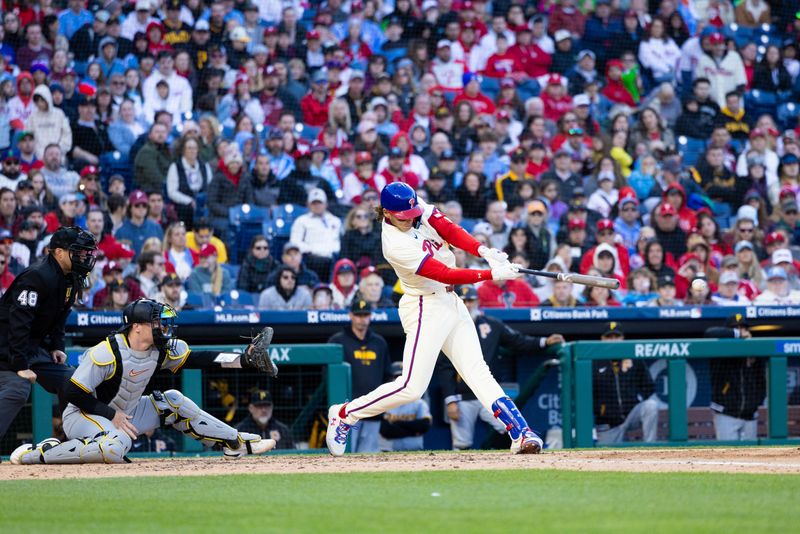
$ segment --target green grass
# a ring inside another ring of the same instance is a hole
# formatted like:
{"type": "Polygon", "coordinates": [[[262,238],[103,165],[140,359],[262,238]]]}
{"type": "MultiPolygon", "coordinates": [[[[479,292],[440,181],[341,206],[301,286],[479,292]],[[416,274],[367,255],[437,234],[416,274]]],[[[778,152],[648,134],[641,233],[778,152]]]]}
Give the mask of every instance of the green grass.
{"type": "Polygon", "coordinates": [[[248,475],[174,478],[160,477],[0,482],[0,529],[3,533],[34,532],[82,533],[243,532],[433,532],[451,534],[470,532],[681,532],[796,532],[800,523],[800,476],[761,475],[592,473],[548,470],[484,471],[458,471],[445,472],[248,475]]]}

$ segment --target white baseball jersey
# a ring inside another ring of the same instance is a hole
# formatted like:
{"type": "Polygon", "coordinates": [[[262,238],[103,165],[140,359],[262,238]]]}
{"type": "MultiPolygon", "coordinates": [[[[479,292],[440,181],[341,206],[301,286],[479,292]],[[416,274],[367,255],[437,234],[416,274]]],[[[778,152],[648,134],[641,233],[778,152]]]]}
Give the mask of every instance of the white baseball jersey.
{"type": "Polygon", "coordinates": [[[406,295],[417,296],[429,295],[442,291],[446,288],[446,284],[420,276],[418,273],[425,261],[432,258],[453,269],[456,264],[455,257],[449,246],[429,223],[429,218],[434,214],[434,207],[420,200],[419,205],[423,207],[423,213],[421,217],[419,226],[404,233],[384,220],[382,231],[382,248],[384,256],[393,268],[400,280],[402,289],[406,295]]]}

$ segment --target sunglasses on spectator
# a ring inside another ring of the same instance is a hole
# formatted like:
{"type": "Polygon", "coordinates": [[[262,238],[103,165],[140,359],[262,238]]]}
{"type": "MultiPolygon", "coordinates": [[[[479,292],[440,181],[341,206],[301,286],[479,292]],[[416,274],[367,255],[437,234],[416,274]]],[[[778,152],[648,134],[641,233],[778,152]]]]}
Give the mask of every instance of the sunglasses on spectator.
{"type": "Polygon", "coordinates": [[[13,244],[13,242],[14,242],[12,238],[5,238],[1,240],[0,239],[0,244],[7,245],[13,244]]]}
{"type": "Polygon", "coordinates": [[[296,276],[292,275],[285,274],[281,276],[281,279],[288,280],[296,280],[296,276]]]}
{"type": "Polygon", "coordinates": [[[634,212],[638,211],[638,209],[634,207],[628,207],[624,208],[620,211],[627,212],[634,212]]]}
{"type": "Polygon", "coordinates": [[[614,231],[612,230],[605,230],[598,232],[597,235],[600,236],[610,235],[614,234],[614,231]]]}
{"type": "Polygon", "coordinates": [[[5,162],[2,163],[13,165],[19,165],[21,161],[15,158],[10,158],[3,161],[5,162]]]}
{"type": "Polygon", "coordinates": [[[754,232],[754,228],[752,227],[748,228],[739,228],[739,232],[744,233],[750,233],[754,232]]]}
{"type": "Polygon", "coordinates": [[[98,181],[99,179],[99,177],[95,175],[87,175],[83,177],[84,180],[89,181],[98,181]]]}
{"type": "Polygon", "coordinates": [[[123,81],[112,81],[111,84],[114,85],[118,86],[125,85],[125,82],[123,81]]]}
{"type": "Polygon", "coordinates": [[[258,251],[267,250],[268,248],[268,247],[264,245],[258,245],[253,247],[254,250],[260,250],[258,251]]]}
{"type": "Polygon", "coordinates": [[[142,204],[134,204],[133,207],[135,208],[145,207],[149,206],[145,203],[140,203],[142,204]]]}
{"type": "Polygon", "coordinates": [[[357,219],[368,219],[369,217],[369,215],[364,213],[359,213],[355,215],[356,220],[357,219]]]}
{"type": "Polygon", "coordinates": [[[791,210],[783,212],[787,215],[797,215],[798,213],[798,211],[796,210],[791,210]]]}

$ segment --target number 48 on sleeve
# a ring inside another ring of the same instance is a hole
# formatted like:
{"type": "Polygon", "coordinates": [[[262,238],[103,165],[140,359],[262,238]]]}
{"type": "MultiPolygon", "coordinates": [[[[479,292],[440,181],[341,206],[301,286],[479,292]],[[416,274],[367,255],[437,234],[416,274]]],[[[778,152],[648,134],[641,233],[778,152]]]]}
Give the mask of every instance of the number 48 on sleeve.
{"type": "Polygon", "coordinates": [[[37,303],[38,299],[38,292],[31,290],[23,290],[17,298],[17,300],[20,306],[35,307],[37,303]]]}

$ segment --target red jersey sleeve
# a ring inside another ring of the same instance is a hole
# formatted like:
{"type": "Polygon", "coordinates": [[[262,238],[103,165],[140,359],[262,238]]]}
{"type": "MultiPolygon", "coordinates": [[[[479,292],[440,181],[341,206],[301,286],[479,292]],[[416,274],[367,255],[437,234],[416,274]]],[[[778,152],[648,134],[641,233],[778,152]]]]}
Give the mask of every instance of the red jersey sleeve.
{"type": "Polygon", "coordinates": [[[450,244],[475,256],[479,256],[478,249],[482,244],[475,239],[461,227],[454,223],[442,214],[438,209],[434,209],[433,213],[428,220],[429,224],[436,230],[438,234],[450,244]]]}
{"type": "Polygon", "coordinates": [[[455,285],[460,284],[470,284],[492,279],[491,270],[480,270],[457,268],[450,268],[439,261],[428,255],[420,264],[417,274],[442,283],[455,285]]]}

